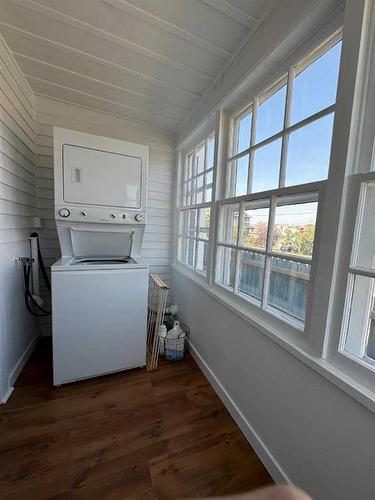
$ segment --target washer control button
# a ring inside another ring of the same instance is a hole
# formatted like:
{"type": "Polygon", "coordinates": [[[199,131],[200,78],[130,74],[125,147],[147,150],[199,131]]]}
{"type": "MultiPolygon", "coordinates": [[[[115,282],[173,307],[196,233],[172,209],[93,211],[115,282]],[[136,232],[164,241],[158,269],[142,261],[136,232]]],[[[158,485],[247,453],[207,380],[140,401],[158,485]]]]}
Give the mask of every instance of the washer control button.
{"type": "Polygon", "coordinates": [[[61,208],[59,211],[59,215],[64,218],[69,217],[70,213],[70,211],[66,208],[61,208]]]}
{"type": "Polygon", "coordinates": [[[85,211],[81,211],[81,215],[85,217],[87,216],[87,212],[85,211]]]}
{"type": "Polygon", "coordinates": [[[135,215],[135,220],[138,222],[143,222],[144,220],[144,215],[140,213],[135,215]]]}

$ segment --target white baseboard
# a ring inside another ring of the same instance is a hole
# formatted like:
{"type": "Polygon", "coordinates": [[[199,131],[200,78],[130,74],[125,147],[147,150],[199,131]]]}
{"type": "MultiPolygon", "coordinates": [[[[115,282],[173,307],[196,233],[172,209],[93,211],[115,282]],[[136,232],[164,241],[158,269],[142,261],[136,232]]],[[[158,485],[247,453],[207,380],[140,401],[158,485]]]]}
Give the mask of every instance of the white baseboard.
{"type": "Polygon", "coordinates": [[[2,398],[0,402],[0,404],[5,404],[7,402],[11,395],[14,389],[14,387],[12,386],[10,386],[7,391],[7,392],[2,398]]]}
{"type": "Polygon", "coordinates": [[[2,404],[6,403],[13,391],[14,387],[13,387],[19,375],[32,353],[34,349],[39,338],[39,334],[37,334],[31,341],[20,358],[15,366],[12,370],[8,377],[8,385],[9,389],[3,398],[1,402],[2,404]]]}
{"type": "Polygon", "coordinates": [[[191,342],[189,342],[189,350],[192,356],[214,389],[229,412],[252,447],[275,482],[276,483],[291,484],[290,480],[268,448],[258,435],[254,429],[230,396],[222,384],[208,365],[191,342]]]}

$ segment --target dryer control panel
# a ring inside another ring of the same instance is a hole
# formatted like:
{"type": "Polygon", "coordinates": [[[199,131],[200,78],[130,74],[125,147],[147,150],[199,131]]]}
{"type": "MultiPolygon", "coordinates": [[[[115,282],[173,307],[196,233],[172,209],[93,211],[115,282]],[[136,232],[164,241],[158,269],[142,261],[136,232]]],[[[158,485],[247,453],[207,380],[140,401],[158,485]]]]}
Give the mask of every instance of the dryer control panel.
{"type": "Polygon", "coordinates": [[[56,220],[68,220],[74,222],[83,222],[120,224],[133,225],[145,224],[146,220],[146,215],[144,212],[132,211],[128,211],[116,209],[111,210],[94,207],[88,207],[78,208],[76,207],[56,206],[56,215],[55,213],[56,220]]]}
{"type": "Polygon", "coordinates": [[[146,214],[143,212],[132,212],[120,210],[106,210],[90,207],[81,209],[79,208],[56,207],[56,219],[67,220],[74,222],[92,222],[118,224],[144,224],[146,220],[146,214]]]}

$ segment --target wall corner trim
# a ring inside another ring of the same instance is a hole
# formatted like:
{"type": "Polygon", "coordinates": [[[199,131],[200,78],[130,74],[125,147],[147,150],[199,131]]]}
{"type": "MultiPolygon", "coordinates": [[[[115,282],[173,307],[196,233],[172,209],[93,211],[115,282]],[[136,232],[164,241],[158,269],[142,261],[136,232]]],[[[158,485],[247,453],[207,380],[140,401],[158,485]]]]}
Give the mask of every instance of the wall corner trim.
{"type": "Polygon", "coordinates": [[[14,388],[13,386],[10,386],[7,391],[4,395],[0,401],[0,404],[6,404],[10,397],[13,392],[14,388]]]}
{"type": "Polygon", "coordinates": [[[208,380],[215,391],[249,443],[256,453],[275,482],[279,484],[292,484],[290,479],[250,423],[243,414],[226,390],[218,378],[200,354],[195,346],[189,340],[189,351],[193,358],[208,380]]]}
{"type": "Polygon", "coordinates": [[[25,365],[29,359],[35,348],[40,336],[39,331],[34,337],[26,348],[24,352],[10,373],[8,379],[8,384],[9,388],[3,399],[0,403],[6,403],[12,393],[14,389],[13,385],[14,385],[18,377],[25,365]]]}

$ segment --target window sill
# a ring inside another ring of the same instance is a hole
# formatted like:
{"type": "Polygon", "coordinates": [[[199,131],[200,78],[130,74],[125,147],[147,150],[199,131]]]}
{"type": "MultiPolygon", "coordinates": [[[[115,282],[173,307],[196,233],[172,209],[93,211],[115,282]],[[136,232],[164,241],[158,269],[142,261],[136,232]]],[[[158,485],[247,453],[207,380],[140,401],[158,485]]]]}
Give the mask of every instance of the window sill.
{"type": "Polygon", "coordinates": [[[299,360],[362,404],[370,410],[375,412],[375,393],[370,391],[349,375],[336,368],[333,364],[326,360],[312,355],[300,346],[295,345],[271,325],[264,321],[260,320],[233,301],[229,299],[225,293],[221,293],[217,288],[209,285],[202,276],[198,276],[192,271],[177,263],[172,266],[174,271],[188,279],[192,283],[200,288],[214,299],[248,323],[269,337],[269,338],[282,347],[299,360]]]}

